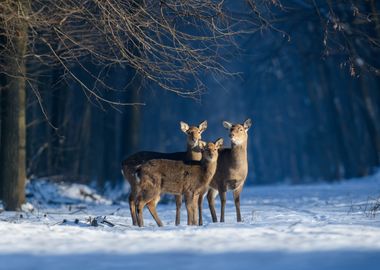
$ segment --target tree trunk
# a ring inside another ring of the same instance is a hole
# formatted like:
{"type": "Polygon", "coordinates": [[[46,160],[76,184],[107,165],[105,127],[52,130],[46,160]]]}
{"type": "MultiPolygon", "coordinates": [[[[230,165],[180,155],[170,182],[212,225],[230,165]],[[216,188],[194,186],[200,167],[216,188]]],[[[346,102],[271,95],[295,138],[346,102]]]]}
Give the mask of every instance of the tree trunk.
{"type": "Polygon", "coordinates": [[[378,165],[380,162],[380,126],[377,115],[376,109],[377,111],[376,104],[373,103],[373,98],[370,93],[368,84],[366,79],[365,76],[361,76],[360,80],[361,84],[360,90],[361,90],[363,101],[364,106],[366,110],[369,133],[371,136],[373,141],[373,145],[375,150],[376,162],[378,165]]]}
{"type": "MultiPolygon", "coordinates": [[[[139,143],[139,139],[140,135],[139,132],[140,124],[139,126],[141,116],[140,107],[138,106],[129,106],[127,109],[126,116],[123,124],[126,129],[124,132],[125,135],[122,141],[124,145],[125,149],[125,153],[129,155],[133,153],[137,150],[139,143]]],[[[139,102],[139,89],[141,81],[139,77],[132,85],[128,90],[128,102],[139,102]]]]}
{"type": "MultiPolygon", "coordinates": [[[[1,163],[1,152],[2,146],[1,142],[2,132],[2,108],[4,107],[2,101],[1,93],[6,84],[6,78],[4,73],[0,72],[0,163],[1,163]]],[[[4,38],[4,34],[3,21],[0,21],[0,53],[2,53],[5,48],[6,43],[6,39],[4,38]]],[[[0,200],[2,199],[3,189],[3,184],[1,174],[2,168],[1,164],[0,165],[0,200]]],[[[4,68],[4,59],[0,57],[0,68],[4,68]]]]}
{"type": "MultiPolygon", "coordinates": [[[[3,183],[3,202],[5,210],[10,210],[12,211],[20,209],[21,205],[25,200],[25,193],[24,189],[25,185],[26,170],[25,159],[25,142],[26,138],[25,115],[25,64],[24,57],[26,53],[27,43],[27,23],[15,17],[12,21],[7,22],[11,23],[14,31],[9,38],[8,44],[12,44],[4,58],[4,62],[7,74],[6,79],[6,85],[3,89],[2,94],[2,110],[1,143],[0,164],[1,168],[0,173],[1,182],[3,183]]],[[[27,8],[27,1],[20,1],[14,7],[15,14],[26,14],[27,8]]]]}

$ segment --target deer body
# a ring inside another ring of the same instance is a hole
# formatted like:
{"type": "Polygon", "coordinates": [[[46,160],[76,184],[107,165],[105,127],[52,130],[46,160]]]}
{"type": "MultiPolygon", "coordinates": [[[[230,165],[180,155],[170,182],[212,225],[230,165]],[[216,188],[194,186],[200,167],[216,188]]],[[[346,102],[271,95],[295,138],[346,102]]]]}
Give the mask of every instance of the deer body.
{"type": "Polygon", "coordinates": [[[220,154],[218,161],[219,167],[213,180],[210,185],[212,189],[225,191],[230,190],[234,190],[243,185],[246,179],[248,173],[247,150],[247,146],[245,141],[244,145],[237,146],[233,144],[231,148],[223,149],[220,154]]]}
{"type": "MultiPolygon", "coordinates": [[[[135,202],[138,190],[139,179],[136,178],[135,174],[138,166],[150,160],[155,159],[184,160],[201,160],[202,156],[200,147],[201,141],[201,134],[207,127],[207,121],[203,121],[198,127],[190,126],[184,122],[180,122],[182,131],[187,134],[187,151],[185,152],[164,153],[147,151],[138,152],[130,156],[122,162],[122,173],[125,179],[129,182],[130,186],[129,204],[133,225],[137,225],[136,209],[135,202]]],[[[176,225],[180,224],[180,210],[182,202],[182,195],[176,195],[176,225]]]]}
{"type": "MultiPolygon", "coordinates": [[[[241,223],[240,200],[240,194],[248,174],[247,145],[248,136],[247,132],[251,125],[251,120],[249,119],[242,124],[233,125],[226,121],[222,124],[230,131],[231,144],[231,148],[221,150],[218,159],[218,164],[216,172],[209,186],[207,197],[213,222],[217,222],[217,218],[215,208],[215,197],[219,192],[221,203],[221,214],[220,221],[224,223],[224,216],[226,200],[226,193],[229,189],[233,191],[234,201],[236,209],[237,221],[241,223]]],[[[203,193],[199,198],[199,223],[202,224],[202,216],[203,193]]]]}
{"type": "Polygon", "coordinates": [[[140,180],[138,196],[136,201],[138,214],[138,222],[139,226],[143,226],[143,219],[142,210],[146,204],[158,226],[162,226],[162,223],[157,214],[156,210],[156,206],[162,194],[166,193],[178,195],[185,195],[185,199],[188,216],[188,225],[197,225],[196,207],[199,194],[208,187],[216,171],[218,156],[218,150],[224,141],[220,139],[213,143],[208,143],[205,148],[201,161],[166,160],[162,159],[151,160],[141,166],[137,172],[137,176],[140,180]]]}

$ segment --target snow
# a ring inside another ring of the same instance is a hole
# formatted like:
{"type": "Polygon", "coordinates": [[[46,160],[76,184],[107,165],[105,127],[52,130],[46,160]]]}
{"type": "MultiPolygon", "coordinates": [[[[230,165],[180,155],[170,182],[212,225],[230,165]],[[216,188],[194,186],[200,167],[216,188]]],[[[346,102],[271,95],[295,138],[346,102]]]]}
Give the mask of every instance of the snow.
{"type": "Polygon", "coordinates": [[[0,269],[126,269],[132,267],[139,269],[190,269],[204,267],[208,269],[373,269],[379,269],[380,241],[380,210],[370,211],[380,200],[380,173],[370,177],[350,180],[333,184],[320,184],[297,186],[281,186],[247,187],[243,190],[241,204],[243,223],[236,223],[235,208],[230,193],[227,202],[225,223],[212,223],[206,201],[204,207],[204,227],[191,227],[184,225],[186,221],[186,211],[183,205],[180,227],[174,225],[175,211],[175,203],[159,204],[158,213],[165,226],[159,229],[146,208],[144,211],[145,228],[132,227],[127,203],[105,198],[95,193],[93,189],[83,185],[54,184],[48,181],[37,181],[28,186],[29,204],[24,208],[26,212],[0,212],[0,269]],[[96,218],[99,227],[89,225],[96,218]],[[106,220],[115,226],[102,222],[106,220]]]}

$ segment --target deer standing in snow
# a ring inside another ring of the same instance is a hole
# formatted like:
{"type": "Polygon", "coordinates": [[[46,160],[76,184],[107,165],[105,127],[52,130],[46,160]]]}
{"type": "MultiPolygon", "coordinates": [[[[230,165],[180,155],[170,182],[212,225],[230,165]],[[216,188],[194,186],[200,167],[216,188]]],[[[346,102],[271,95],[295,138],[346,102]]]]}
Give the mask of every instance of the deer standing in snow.
{"type": "MultiPolygon", "coordinates": [[[[242,124],[232,124],[226,121],[223,121],[223,126],[229,130],[229,136],[231,140],[231,148],[222,149],[219,154],[216,172],[209,186],[207,197],[213,222],[217,222],[217,218],[215,208],[215,196],[219,193],[221,204],[221,211],[220,222],[224,222],[225,204],[226,206],[226,193],[228,190],[232,190],[235,204],[237,218],[237,222],[241,222],[240,201],[240,194],[243,188],[244,183],[247,177],[248,171],[247,151],[248,131],[252,124],[252,120],[248,119],[242,124]]],[[[203,193],[199,197],[198,205],[199,209],[199,225],[202,225],[202,215],[203,193]]],[[[202,192],[205,193],[207,189],[202,192]]]]}
{"type": "Polygon", "coordinates": [[[213,178],[217,167],[218,153],[219,149],[223,144],[223,139],[218,139],[215,143],[210,142],[205,145],[202,150],[202,157],[201,161],[191,161],[177,160],[157,159],[151,160],[145,163],[138,168],[136,175],[140,180],[138,193],[136,202],[137,210],[137,218],[139,226],[143,226],[143,209],[146,204],[158,227],[163,225],[157,214],[156,207],[161,195],[166,193],[178,195],[184,194],[188,216],[187,225],[198,225],[197,214],[198,197],[202,191],[206,189],[213,178]]]}
{"type": "MultiPolygon", "coordinates": [[[[138,180],[135,175],[136,168],[143,163],[152,159],[186,160],[190,161],[192,160],[199,161],[202,157],[200,146],[203,142],[201,140],[201,135],[207,128],[207,121],[203,121],[198,127],[194,126],[190,126],[184,122],[180,122],[181,129],[187,136],[187,152],[164,153],[145,151],[135,153],[127,158],[122,163],[122,173],[125,179],[129,182],[130,186],[129,204],[133,225],[137,225],[136,209],[135,202],[138,189],[138,180]]],[[[180,221],[180,210],[182,202],[182,198],[181,194],[175,195],[176,203],[176,225],[179,225],[180,221]]]]}

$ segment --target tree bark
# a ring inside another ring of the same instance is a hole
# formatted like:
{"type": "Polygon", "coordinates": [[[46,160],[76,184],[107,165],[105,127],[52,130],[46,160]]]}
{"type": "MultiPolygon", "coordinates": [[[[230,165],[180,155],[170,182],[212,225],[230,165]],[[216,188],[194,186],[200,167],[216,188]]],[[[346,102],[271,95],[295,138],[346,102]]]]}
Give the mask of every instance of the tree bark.
{"type": "Polygon", "coordinates": [[[366,110],[369,133],[372,138],[375,151],[376,161],[377,165],[378,164],[380,163],[380,125],[378,119],[376,109],[377,111],[376,106],[373,102],[373,98],[370,93],[368,84],[366,79],[365,76],[361,76],[360,80],[361,84],[360,90],[361,90],[363,101],[364,106],[366,110]]]}
{"type": "MultiPolygon", "coordinates": [[[[141,116],[140,107],[138,106],[132,106],[127,108],[126,117],[123,124],[126,127],[124,139],[122,140],[125,148],[125,152],[129,155],[133,153],[137,150],[139,142],[139,136],[140,138],[139,130],[140,126],[139,125],[141,116]]],[[[140,77],[134,79],[135,80],[131,86],[128,90],[128,102],[139,102],[139,90],[141,82],[140,77]]]]}
{"type": "MultiPolygon", "coordinates": [[[[14,30],[13,35],[8,37],[10,41],[6,44],[13,44],[9,49],[9,53],[4,57],[4,62],[6,70],[6,85],[2,91],[2,113],[1,140],[0,167],[1,165],[0,176],[3,186],[3,201],[4,209],[13,211],[20,209],[21,205],[25,200],[25,180],[26,176],[25,151],[26,130],[25,123],[25,64],[24,57],[26,53],[27,43],[27,21],[19,20],[16,15],[12,20],[7,22],[12,24],[14,30]]],[[[28,5],[28,1],[18,1],[17,5],[14,6],[16,14],[26,14],[28,5]]]]}
{"type": "MultiPolygon", "coordinates": [[[[0,163],[1,163],[1,152],[2,146],[1,142],[2,132],[2,113],[3,115],[2,108],[3,108],[2,91],[6,84],[6,80],[5,75],[4,73],[0,72],[0,163]]],[[[4,37],[4,29],[3,22],[1,19],[0,24],[0,53],[4,53],[2,52],[5,48],[6,42],[6,40],[4,37]]],[[[2,199],[3,189],[3,184],[1,174],[2,168],[1,164],[0,165],[0,200],[2,199]]],[[[4,68],[4,59],[0,57],[0,68],[4,68]]]]}

